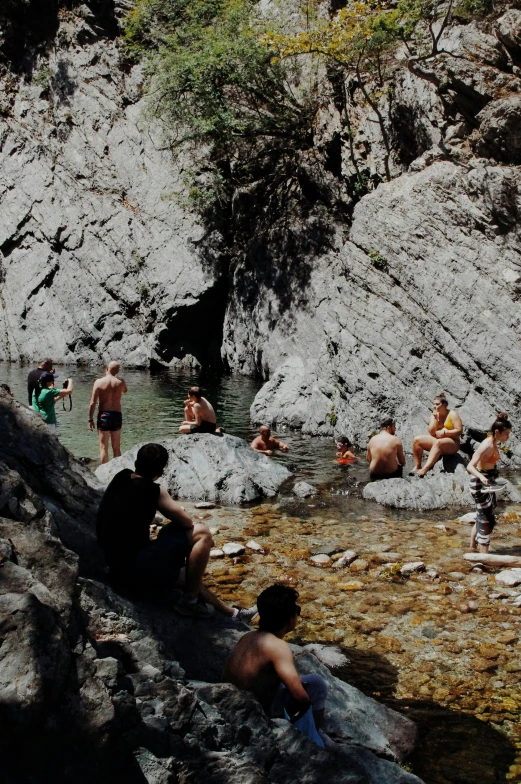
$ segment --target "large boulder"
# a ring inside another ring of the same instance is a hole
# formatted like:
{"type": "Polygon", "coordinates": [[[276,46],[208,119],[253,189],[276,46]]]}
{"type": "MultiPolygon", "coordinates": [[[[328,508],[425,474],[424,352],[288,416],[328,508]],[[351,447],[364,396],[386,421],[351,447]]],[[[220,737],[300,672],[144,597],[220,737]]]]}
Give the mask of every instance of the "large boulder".
{"type": "MultiPolygon", "coordinates": [[[[447,460],[438,462],[424,478],[412,477],[374,481],[366,485],[363,491],[364,499],[378,502],[386,506],[419,511],[424,511],[452,506],[467,506],[472,503],[469,487],[470,477],[461,459],[447,460]]],[[[521,494],[511,482],[507,482],[504,490],[498,495],[498,499],[508,500],[517,503],[521,502],[521,494]]]]}
{"type": "MultiPolygon", "coordinates": [[[[216,501],[227,504],[240,504],[275,495],[280,486],[291,474],[283,465],[252,450],[244,440],[227,435],[220,437],[208,434],[193,434],[174,439],[159,441],[169,451],[169,460],[161,480],[175,498],[203,501],[216,501]]],[[[97,478],[104,484],[108,484],[115,474],[125,468],[134,468],[137,453],[142,444],[138,444],[119,458],[100,466],[96,471],[97,478]]]]}
{"type": "Polygon", "coordinates": [[[60,362],[97,362],[101,359],[124,357],[129,364],[148,366],[153,359],[167,364],[190,353],[205,363],[219,358],[222,287],[219,264],[210,263],[219,234],[203,244],[204,228],[195,212],[177,198],[185,190],[186,169],[197,168],[197,163],[178,149],[175,162],[160,127],[144,120],[145,100],[142,89],[146,78],[141,66],[126,67],[117,35],[117,21],[110,18],[115,3],[92,4],[92,11],[85,3],[76,5],[62,18],[55,40],[47,45],[47,56],[31,60],[30,75],[6,74],[0,83],[0,245],[2,252],[2,307],[0,311],[0,358],[8,360],[33,359],[48,355],[60,362]]]}
{"type": "Polygon", "coordinates": [[[101,487],[94,477],[59,441],[51,432],[37,413],[15,401],[1,389],[0,392],[0,479],[0,515],[30,524],[42,531],[58,535],[63,543],[79,555],[82,568],[91,573],[98,573],[104,568],[101,552],[96,550],[94,521],[101,496],[101,487]]]}
{"type": "Polygon", "coordinates": [[[326,731],[335,738],[344,742],[364,747],[383,757],[396,761],[401,761],[414,749],[417,733],[415,724],[409,719],[366,696],[357,689],[333,676],[327,667],[322,663],[310,651],[301,649],[296,651],[295,657],[297,669],[301,675],[305,674],[316,673],[323,677],[328,686],[326,731]]]}
{"type": "Polygon", "coordinates": [[[508,50],[515,62],[519,63],[521,60],[521,10],[513,8],[507,11],[504,15],[497,20],[496,25],[496,33],[499,39],[508,50]]]}
{"type": "Polygon", "coordinates": [[[254,422],[286,424],[312,434],[343,433],[364,447],[383,416],[394,416],[406,448],[416,434],[426,431],[433,398],[444,389],[451,405],[460,411],[465,426],[486,430],[498,410],[508,411],[515,423],[518,418],[518,369],[521,357],[517,296],[521,264],[518,215],[521,208],[521,175],[516,169],[475,163],[467,170],[444,160],[380,186],[356,205],[349,239],[333,252],[308,263],[305,302],[300,295],[299,280],[287,282],[300,305],[293,310],[283,309],[276,291],[268,290],[256,297],[253,313],[237,300],[229,336],[230,360],[235,357],[230,344],[255,329],[257,342],[264,341],[263,359],[270,376],[251,407],[254,422]],[[280,318],[272,318],[280,306],[280,318]]]}
{"type": "Polygon", "coordinates": [[[491,102],[477,115],[480,122],[479,135],[475,143],[475,150],[481,155],[492,158],[502,163],[521,164],[521,99],[518,95],[507,99],[503,99],[491,102]]]}

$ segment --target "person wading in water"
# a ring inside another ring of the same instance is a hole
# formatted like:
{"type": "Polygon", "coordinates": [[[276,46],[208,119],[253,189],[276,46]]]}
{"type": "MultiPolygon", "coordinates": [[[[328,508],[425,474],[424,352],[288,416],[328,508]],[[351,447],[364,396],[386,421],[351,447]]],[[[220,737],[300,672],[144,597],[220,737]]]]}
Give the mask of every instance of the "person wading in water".
{"type": "Polygon", "coordinates": [[[121,401],[122,394],[127,392],[127,386],[124,380],[117,378],[120,368],[120,363],[112,360],[106,367],[105,376],[95,381],[93,387],[89,410],[89,429],[94,431],[94,413],[97,405],[98,409],[97,425],[101,463],[107,463],[109,459],[108,443],[110,438],[114,457],[118,457],[122,454],[120,445],[122,424],[121,401]]]}
{"type": "Polygon", "coordinates": [[[467,472],[471,474],[470,491],[476,506],[476,522],[472,530],[470,543],[471,549],[475,549],[477,541],[479,552],[488,554],[491,534],[497,522],[494,510],[496,506],[496,493],[504,490],[504,485],[497,482],[498,473],[496,466],[500,458],[498,443],[505,443],[509,438],[511,431],[511,424],[506,413],[500,413],[492,425],[489,435],[478,447],[467,467],[467,472]]]}

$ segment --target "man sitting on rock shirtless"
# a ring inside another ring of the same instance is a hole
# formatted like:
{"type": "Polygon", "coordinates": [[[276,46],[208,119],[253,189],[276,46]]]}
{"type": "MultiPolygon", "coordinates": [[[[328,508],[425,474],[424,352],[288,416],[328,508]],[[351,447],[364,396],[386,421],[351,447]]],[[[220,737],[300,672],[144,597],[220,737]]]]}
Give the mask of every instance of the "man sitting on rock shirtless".
{"type": "Polygon", "coordinates": [[[216,426],[216,415],[213,407],[206,398],[203,397],[200,387],[195,386],[188,389],[188,397],[185,401],[185,414],[186,418],[179,428],[179,432],[184,434],[203,433],[215,433],[217,429],[216,426]]]}
{"type": "MultiPolygon", "coordinates": [[[[258,596],[257,607],[259,618],[259,629],[245,634],[235,646],[224,668],[222,680],[252,693],[257,699],[268,716],[274,718],[285,718],[284,711],[289,715],[291,721],[295,722],[305,714],[311,705],[316,726],[319,731],[323,722],[327,692],[327,686],[321,675],[313,674],[298,676],[290,646],[282,638],[296,628],[301,609],[296,603],[299,594],[292,588],[277,584],[266,589],[258,596]]],[[[320,732],[323,741],[328,737],[320,732]]]]}
{"type": "Polygon", "coordinates": [[[370,476],[371,480],[398,478],[402,477],[403,467],[406,461],[401,440],[395,435],[396,427],[394,420],[390,417],[381,422],[381,431],[370,439],[367,450],[367,459],[370,463],[370,476]]]}
{"type": "Polygon", "coordinates": [[[289,447],[281,441],[271,436],[271,431],[270,427],[264,425],[259,428],[260,435],[253,440],[250,445],[252,449],[265,455],[272,456],[275,450],[279,449],[284,452],[288,451],[289,447]]]}
{"type": "Polygon", "coordinates": [[[98,409],[97,425],[101,463],[107,463],[109,459],[108,443],[110,438],[114,457],[118,457],[122,454],[120,445],[122,424],[121,401],[122,394],[128,392],[125,380],[117,378],[120,368],[120,363],[112,360],[106,367],[105,376],[95,381],[93,387],[89,410],[89,429],[94,431],[94,413],[97,405],[98,409]]]}

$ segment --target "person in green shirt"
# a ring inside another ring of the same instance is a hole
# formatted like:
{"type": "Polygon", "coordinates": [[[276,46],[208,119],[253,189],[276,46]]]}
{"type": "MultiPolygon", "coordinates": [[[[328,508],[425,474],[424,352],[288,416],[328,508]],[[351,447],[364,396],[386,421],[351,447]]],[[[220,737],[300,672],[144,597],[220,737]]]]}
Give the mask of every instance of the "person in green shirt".
{"type": "Polygon", "coordinates": [[[67,379],[67,387],[60,390],[54,388],[54,375],[45,371],[41,376],[33,393],[32,408],[41,415],[51,431],[55,432],[56,428],[56,423],[55,402],[73,393],[73,383],[71,378],[67,379]]]}

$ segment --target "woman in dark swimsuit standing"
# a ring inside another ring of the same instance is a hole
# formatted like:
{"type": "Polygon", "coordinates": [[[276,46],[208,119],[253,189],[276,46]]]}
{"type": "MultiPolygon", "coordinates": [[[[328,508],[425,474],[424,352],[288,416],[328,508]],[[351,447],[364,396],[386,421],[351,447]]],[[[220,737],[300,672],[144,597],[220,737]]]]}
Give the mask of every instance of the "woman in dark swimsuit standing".
{"type": "Polygon", "coordinates": [[[487,553],[489,548],[491,534],[497,522],[494,511],[496,504],[496,498],[495,493],[504,489],[504,485],[498,484],[497,479],[498,472],[496,466],[500,458],[499,450],[497,444],[506,442],[510,435],[512,426],[506,413],[500,413],[492,425],[490,433],[477,449],[467,467],[467,471],[471,474],[470,491],[477,508],[476,522],[472,530],[470,543],[471,549],[475,549],[477,541],[479,552],[487,553]]]}

